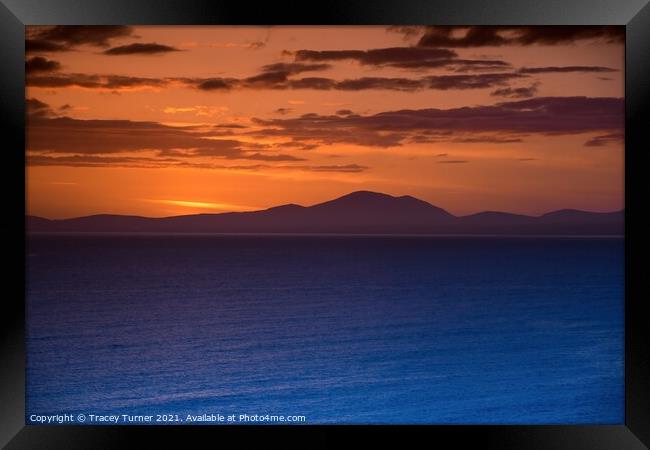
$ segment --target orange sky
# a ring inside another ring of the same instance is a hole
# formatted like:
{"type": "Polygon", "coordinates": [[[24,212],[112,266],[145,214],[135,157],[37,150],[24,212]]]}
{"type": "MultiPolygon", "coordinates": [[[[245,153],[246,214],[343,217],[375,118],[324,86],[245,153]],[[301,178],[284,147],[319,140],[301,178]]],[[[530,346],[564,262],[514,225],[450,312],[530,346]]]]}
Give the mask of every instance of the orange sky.
{"type": "Polygon", "coordinates": [[[28,27],[27,32],[27,204],[28,214],[56,219],[102,213],[158,216],[258,209],[285,203],[309,205],[362,189],[397,195],[413,195],[459,215],[488,210],[538,214],[561,208],[610,211],[623,208],[623,143],[624,49],[619,28],[494,29],[486,30],[365,27],[257,27],[139,26],[135,27],[28,27]]]}

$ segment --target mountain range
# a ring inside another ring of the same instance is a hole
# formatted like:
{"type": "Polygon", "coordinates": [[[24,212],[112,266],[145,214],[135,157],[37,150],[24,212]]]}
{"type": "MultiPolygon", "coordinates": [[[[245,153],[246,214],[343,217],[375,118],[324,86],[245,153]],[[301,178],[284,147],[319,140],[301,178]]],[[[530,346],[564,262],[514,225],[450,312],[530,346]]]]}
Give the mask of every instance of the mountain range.
{"type": "Polygon", "coordinates": [[[215,233],[329,233],[352,234],[484,234],[565,235],[624,235],[624,211],[601,213],[567,209],[555,211],[539,216],[532,216],[490,211],[464,216],[455,216],[444,210],[429,203],[411,196],[395,196],[367,191],[357,191],[333,200],[306,207],[294,204],[288,204],[258,211],[187,215],[157,218],[134,216],[101,214],[68,219],[52,220],[35,216],[27,216],[27,231],[32,232],[84,232],[215,233]]]}

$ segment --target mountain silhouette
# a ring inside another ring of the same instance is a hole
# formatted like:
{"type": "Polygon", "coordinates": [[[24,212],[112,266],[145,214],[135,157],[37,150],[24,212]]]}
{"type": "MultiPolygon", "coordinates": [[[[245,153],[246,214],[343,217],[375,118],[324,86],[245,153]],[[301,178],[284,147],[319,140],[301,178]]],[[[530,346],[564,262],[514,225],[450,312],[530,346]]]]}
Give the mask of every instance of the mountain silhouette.
{"type": "Polygon", "coordinates": [[[27,216],[27,230],[31,232],[130,232],[217,233],[323,233],[398,234],[513,234],[622,235],[624,228],[624,212],[598,213],[568,209],[551,212],[538,217],[491,211],[459,217],[452,215],[443,209],[411,196],[395,196],[367,191],[357,191],[332,200],[306,207],[294,204],[287,204],[259,211],[185,215],[159,218],[102,214],[69,219],[53,220],[35,216],[27,216]]]}

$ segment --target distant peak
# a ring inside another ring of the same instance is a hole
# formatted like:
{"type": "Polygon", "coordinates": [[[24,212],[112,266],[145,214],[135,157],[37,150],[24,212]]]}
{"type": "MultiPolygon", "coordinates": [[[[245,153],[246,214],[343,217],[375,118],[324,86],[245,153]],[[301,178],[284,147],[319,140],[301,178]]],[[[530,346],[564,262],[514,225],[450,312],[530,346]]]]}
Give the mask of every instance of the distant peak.
{"type": "Polygon", "coordinates": [[[409,195],[395,196],[383,193],[365,190],[359,190],[328,201],[310,206],[309,209],[336,209],[338,214],[375,214],[379,216],[400,216],[405,217],[409,215],[418,214],[422,214],[426,216],[433,214],[449,218],[454,217],[444,210],[427,202],[409,195]]]}
{"type": "Polygon", "coordinates": [[[304,206],[293,203],[288,203],[290,204],[285,204],[268,208],[267,210],[295,210],[302,209],[306,208],[304,206]]]}
{"type": "Polygon", "coordinates": [[[360,199],[364,200],[373,199],[391,200],[408,201],[415,201],[423,203],[428,203],[410,195],[395,196],[388,194],[379,192],[364,190],[358,190],[360,191],[355,191],[337,198],[331,201],[336,201],[346,199],[360,199]]]}
{"type": "Polygon", "coordinates": [[[338,198],[357,198],[366,197],[387,198],[396,198],[391,195],[372,191],[364,190],[358,190],[360,191],[355,191],[338,198]]]}

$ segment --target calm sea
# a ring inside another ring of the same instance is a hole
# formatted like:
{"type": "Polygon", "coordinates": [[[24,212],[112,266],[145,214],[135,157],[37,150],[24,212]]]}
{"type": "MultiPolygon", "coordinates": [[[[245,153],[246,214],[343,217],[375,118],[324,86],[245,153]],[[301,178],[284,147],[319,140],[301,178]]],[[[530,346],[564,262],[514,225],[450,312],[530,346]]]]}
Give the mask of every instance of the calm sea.
{"type": "Polygon", "coordinates": [[[144,235],[29,235],[27,253],[27,420],[33,414],[165,414],[185,419],[187,415],[304,415],[305,423],[372,424],[429,423],[433,424],[622,423],[624,419],[624,240],[601,238],[509,238],[144,235]]]}

